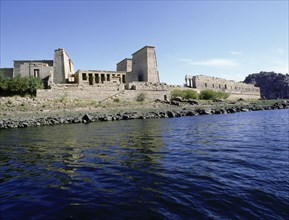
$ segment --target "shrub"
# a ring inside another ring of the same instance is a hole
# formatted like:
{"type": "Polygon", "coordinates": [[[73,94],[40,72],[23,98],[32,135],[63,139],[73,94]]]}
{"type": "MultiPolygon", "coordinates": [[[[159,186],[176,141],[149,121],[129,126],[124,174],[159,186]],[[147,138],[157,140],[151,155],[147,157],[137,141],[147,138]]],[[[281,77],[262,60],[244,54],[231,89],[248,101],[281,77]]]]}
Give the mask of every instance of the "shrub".
{"type": "Polygon", "coordinates": [[[65,92],[57,101],[61,102],[62,103],[66,103],[68,101],[68,97],[69,97],[67,92],[65,92]]]}
{"type": "Polygon", "coordinates": [[[147,96],[143,93],[141,93],[137,96],[136,101],[141,102],[145,101],[146,97],[147,96]]]}
{"type": "Polygon", "coordinates": [[[115,98],[113,101],[113,102],[118,103],[120,102],[120,99],[119,98],[115,98]]]}
{"type": "Polygon", "coordinates": [[[183,90],[176,89],[172,91],[171,92],[171,97],[173,98],[180,97],[184,98],[184,94],[183,90]]]}
{"type": "Polygon", "coordinates": [[[26,77],[23,77],[23,79],[20,75],[12,79],[8,85],[8,90],[12,92],[13,94],[17,94],[24,95],[29,91],[29,84],[28,80],[30,80],[26,77]]]}
{"type": "Polygon", "coordinates": [[[43,84],[41,79],[32,77],[24,77],[18,76],[14,78],[5,78],[1,73],[0,75],[0,90],[1,94],[6,95],[24,95],[28,94],[32,95],[36,95],[36,91],[37,89],[41,89],[43,88],[43,84]]]}
{"type": "Polygon", "coordinates": [[[36,94],[36,90],[39,89],[43,89],[43,83],[41,79],[39,78],[33,77],[29,77],[29,86],[28,93],[32,94],[36,94]]]}
{"type": "Polygon", "coordinates": [[[198,97],[198,95],[196,91],[189,89],[185,90],[184,89],[185,97],[183,98],[190,99],[197,99],[198,97]]]}
{"type": "Polygon", "coordinates": [[[172,98],[181,97],[183,99],[197,99],[198,97],[198,96],[197,92],[191,89],[182,90],[178,89],[174,89],[176,90],[171,91],[171,96],[172,98]]]}
{"type": "Polygon", "coordinates": [[[10,79],[4,77],[2,73],[0,71],[0,89],[1,93],[4,93],[8,88],[9,81],[10,79]]]}
{"type": "Polygon", "coordinates": [[[205,100],[224,99],[227,99],[229,96],[229,94],[222,91],[206,90],[202,90],[204,91],[201,91],[199,98],[205,100]]]}

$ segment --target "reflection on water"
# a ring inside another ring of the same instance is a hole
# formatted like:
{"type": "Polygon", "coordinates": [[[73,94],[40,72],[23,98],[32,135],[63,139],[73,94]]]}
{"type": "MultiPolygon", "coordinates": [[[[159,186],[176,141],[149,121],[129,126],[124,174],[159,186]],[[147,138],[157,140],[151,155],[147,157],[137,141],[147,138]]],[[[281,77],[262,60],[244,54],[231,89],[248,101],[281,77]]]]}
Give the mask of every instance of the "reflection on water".
{"type": "MultiPolygon", "coordinates": [[[[119,163],[124,167],[132,169],[144,169],[148,171],[157,168],[159,154],[156,153],[163,144],[159,129],[159,123],[151,123],[154,121],[145,121],[139,120],[132,123],[122,123],[122,126],[114,122],[102,123],[97,123],[89,125],[81,125],[75,126],[71,125],[50,127],[36,128],[13,130],[15,138],[7,140],[10,145],[0,156],[1,162],[10,161],[13,157],[17,157],[15,164],[11,164],[16,170],[21,169],[19,165],[26,167],[34,167],[39,174],[39,168],[43,167],[49,171],[56,171],[67,175],[67,179],[78,175],[78,169],[88,167],[96,169],[104,168],[108,169],[107,164],[119,163]],[[20,155],[14,155],[15,152],[20,155]]],[[[5,146],[5,137],[2,143],[5,146]]]]}
{"type": "Polygon", "coordinates": [[[141,218],[148,219],[235,218],[287,218],[286,208],[289,204],[288,183],[288,152],[289,114],[287,109],[277,111],[255,112],[230,115],[214,115],[167,119],[139,120],[56,126],[48,127],[5,130],[0,131],[1,144],[0,153],[0,219],[48,219],[116,219],[141,218]]]}

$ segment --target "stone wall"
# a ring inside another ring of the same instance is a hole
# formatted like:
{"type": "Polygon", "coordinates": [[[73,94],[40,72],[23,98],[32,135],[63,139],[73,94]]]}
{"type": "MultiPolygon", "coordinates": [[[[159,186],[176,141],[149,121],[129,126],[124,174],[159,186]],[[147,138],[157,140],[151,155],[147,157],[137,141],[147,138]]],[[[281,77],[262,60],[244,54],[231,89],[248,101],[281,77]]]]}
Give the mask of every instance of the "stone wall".
{"type": "Polygon", "coordinates": [[[243,99],[260,99],[260,94],[253,93],[249,94],[251,93],[230,93],[230,95],[228,99],[230,100],[243,99]]]}
{"type": "Polygon", "coordinates": [[[157,99],[164,100],[164,97],[170,98],[170,90],[141,90],[140,88],[137,90],[125,90],[123,85],[112,85],[108,86],[104,84],[99,84],[94,86],[90,86],[70,84],[55,85],[52,89],[47,89],[37,90],[37,98],[44,99],[61,98],[65,97],[73,99],[94,100],[100,102],[117,98],[124,101],[136,101],[141,94],[145,96],[145,100],[149,101],[153,101],[157,99]]]}
{"type": "Polygon", "coordinates": [[[138,91],[132,90],[125,90],[123,93],[116,97],[120,99],[120,100],[129,101],[136,101],[140,95],[145,97],[145,101],[154,101],[158,99],[160,100],[164,100],[165,96],[168,98],[170,98],[170,91],[150,91],[136,90],[138,91]]]}
{"type": "Polygon", "coordinates": [[[14,77],[20,75],[24,77],[31,76],[38,77],[42,79],[46,78],[47,76],[51,76],[53,72],[53,61],[51,60],[16,60],[18,61],[14,61],[14,66],[13,75],[14,77]]]}
{"type": "Polygon", "coordinates": [[[132,59],[126,58],[125,59],[118,63],[117,66],[116,71],[120,71],[131,72],[132,70],[132,59]]]}
{"type": "Polygon", "coordinates": [[[65,51],[64,54],[64,61],[63,59],[64,65],[64,73],[66,82],[74,82],[74,73],[75,73],[74,69],[74,65],[72,61],[69,57],[67,53],[65,51]]]}
{"type": "Polygon", "coordinates": [[[251,84],[241,83],[236,82],[232,80],[227,80],[219,78],[207,76],[200,75],[196,76],[191,76],[187,75],[185,79],[186,79],[186,83],[187,87],[193,88],[198,90],[200,91],[206,89],[208,89],[218,91],[222,91],[226,92],[230,94],[230,98],[242,98],[246,99],[251,98],[260,98],[260,88],[256,87],[255,86],[251,84]]]}
{"type": "Polygon", "coordinates": [[[0,74],[4,74],[2,75],[6,78],[13,78],[13,68],[0,68],[0,74]]]}
{"type": "Polygon", "coordinates": [[[61,83],[72,82],[74,81],[73,73],[74,75],[74,66],[72,61],[64,50],[65,49],[58,48],[60,49],[56,49],[54,53],[54,60],[53,64],[54,68],[53,77],[53,82],[57,84],[57,83],[61,83]]]}
{"type": "Polygon", "coordinates": [[[133,72],[127,72],[126,75],[126,82],[128,83],[133,82],[137,82],[138,80],[138,75],[133,72]]]}
{"type": "Polygon", "coordinates": [[[179,88],[183,88],[181,86],[175,85],[168,85],[165,83],[161,83],[143,82],[134,82],[126,84],[126,89],[130,90],[134,90],[151,91],[163,91],[175,89],[179,88]]]}
{"type": "Polygon", "coordinates": [[[154,47],[150,46],[146,46],[136,52],[132,55],[132,76],[128,77],[129,80],[126,82],[138,81],[143,82],[149,82],[158,83],[160,82],[157,68],[157,64],[155,52],[154,47]],[[130,79],[134,80],[130,81],[130,79]]]}
{"type": "Polygon", "coordinates": [[[147,56],[148,68],[147,72],[148,78],[148,82],[158,83],[160,82],[159,75],[157,67],[157,62],[156,55],[154,47],[147,47],[147,56]]]}
{"type": "Polygon", "coordinates": [[[39,77],[37,78],[43,79],[47,77],[52,75],[53,71],[53,67],[46,65],[48,64],[40,63],[25,63],[20,66],[20,75],[23,77],[30,76],[35,77],[39,77]]]}
{"type": "Polygon", "coordinates": [[[115,95],[116,94],[120,92],[121,91],[118,91],[116,87],[96,86],[98,87],[84,86],[79,86],[68,84],[67,85],[63,84],[64,85],[59,85],[55,87],[52,88],[54,89],[47,89],[37,90],[36,98],[42,98],[40,99],[49,98],[58,98],[67,97],[72,99],[93,100],[97,101],[101,101],[115,95]]]}

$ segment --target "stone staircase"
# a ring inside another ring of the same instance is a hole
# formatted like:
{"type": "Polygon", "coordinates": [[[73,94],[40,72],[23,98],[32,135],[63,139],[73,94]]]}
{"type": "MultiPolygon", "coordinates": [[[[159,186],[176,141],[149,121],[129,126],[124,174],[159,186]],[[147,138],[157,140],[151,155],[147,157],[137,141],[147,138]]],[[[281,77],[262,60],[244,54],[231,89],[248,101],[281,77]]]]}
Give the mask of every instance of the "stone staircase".
{"type": "Polygon", "coordinates": [[[111,96],[108,97],[100,101],[99,100],[99,104],[100,104],[106,101],[111,100],[112,100],[125,93],[125,90],[121,90],[123,91],[120,91],[111,96]]]}

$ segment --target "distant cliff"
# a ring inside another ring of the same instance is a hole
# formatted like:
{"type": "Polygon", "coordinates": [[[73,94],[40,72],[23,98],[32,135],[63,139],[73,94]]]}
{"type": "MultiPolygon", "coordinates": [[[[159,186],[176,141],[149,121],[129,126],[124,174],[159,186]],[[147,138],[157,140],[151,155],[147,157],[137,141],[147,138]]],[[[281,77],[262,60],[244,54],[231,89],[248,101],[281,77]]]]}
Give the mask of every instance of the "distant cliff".
{"type": "Polygon", "coordinates": [[[280,73],[270,72],[259,72],[261,73],[256,73],[248,75],[244,81],[244,83],[252,84],[258,87],[260,87],[261,97],[264,98],[268,99],[285,98],[289,98],[289,75],[287,74],[285,75],[280,73]]]}

